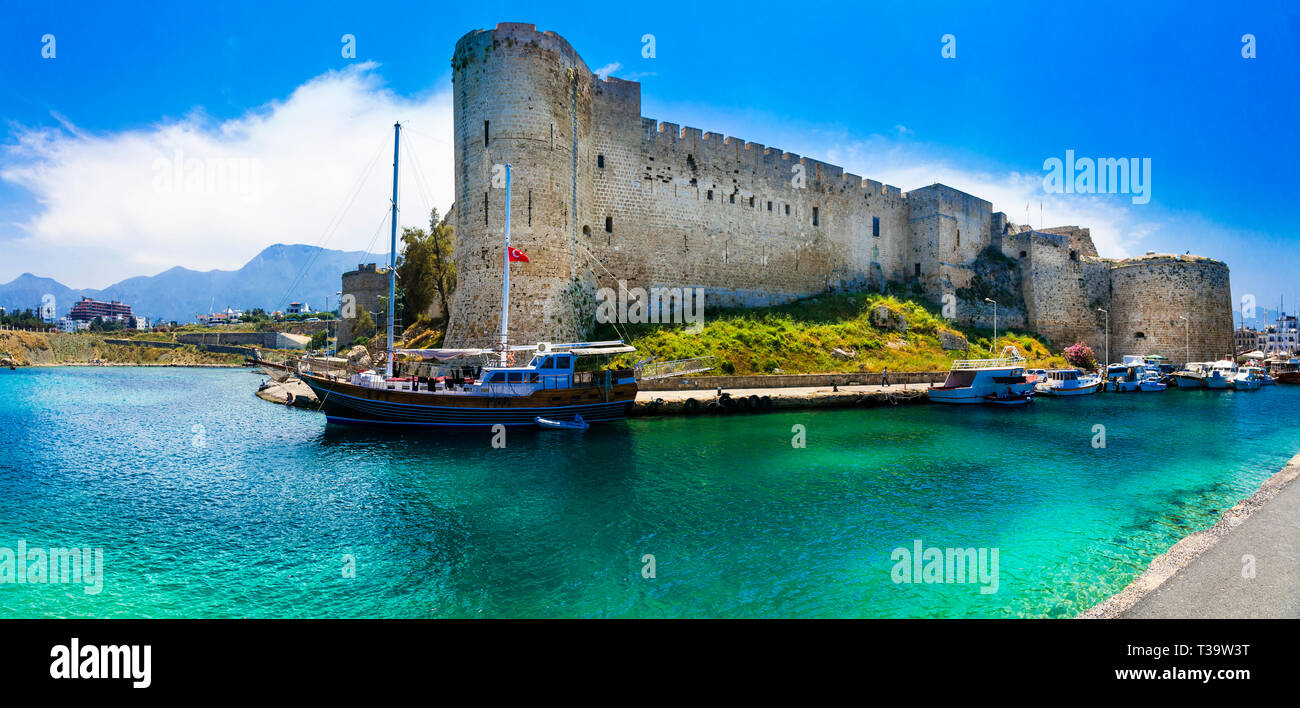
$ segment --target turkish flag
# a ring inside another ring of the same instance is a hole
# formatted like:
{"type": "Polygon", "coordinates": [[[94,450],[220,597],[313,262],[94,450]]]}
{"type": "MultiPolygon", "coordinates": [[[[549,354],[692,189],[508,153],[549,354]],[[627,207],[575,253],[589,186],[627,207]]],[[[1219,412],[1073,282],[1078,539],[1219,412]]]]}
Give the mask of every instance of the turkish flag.
{"type": "Polygon", "coordinates": [[[514,247],[510,247],[509,249],[508,262],[514,262],[518,261],[525,262],[530,262],[528,256],[520,250],[514,247]]]}

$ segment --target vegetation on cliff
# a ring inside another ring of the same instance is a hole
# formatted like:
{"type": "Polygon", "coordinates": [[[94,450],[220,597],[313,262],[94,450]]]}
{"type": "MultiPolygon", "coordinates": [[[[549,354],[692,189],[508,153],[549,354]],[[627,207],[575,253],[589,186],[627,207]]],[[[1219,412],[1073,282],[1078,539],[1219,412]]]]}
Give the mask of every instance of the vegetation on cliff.
{"type": "Polygon", "coordinates": [[[859,372],[948,370],[953,359],[993,357],[1005,346],[1015,346],[1028,360],[1029,367],[1064,368],[1065,360],[1032,334],[998,330],[996,343],[991,341],[992,331],[960,327],[940,317],[938,309],[928,302],[896,295],[863,292],[819,295],[776,307],[707,309],[704,327],[697,335],[687,331],[684,325],[602,325],[595,334],[596,339],[618,338],[625,332],[638,352],[620,357],[621,364],[630,364],[652,355],[662,361],[714,355],[717,374],[739,374],[859,372]],[[970,349],[944,349],[941,340],[958,341],[954,334],[967,338],[970,349]]]}

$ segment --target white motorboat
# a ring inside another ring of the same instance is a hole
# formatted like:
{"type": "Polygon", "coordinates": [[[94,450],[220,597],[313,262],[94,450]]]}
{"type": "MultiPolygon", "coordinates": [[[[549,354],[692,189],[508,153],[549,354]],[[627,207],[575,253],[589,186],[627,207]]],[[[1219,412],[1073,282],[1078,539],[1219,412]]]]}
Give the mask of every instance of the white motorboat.
{"type": "Polygon", "coordinates": [[[1102,384],[1101,379],[1094,375],[1087,374],[1077,369],[1064,369],[1048,371],[1044,380],[1035,384],[1035,391],[1040,394],[1050,396],[1073,396],[1094,394],[1101,390],[1102,384]]]}
{"type": "Polygon", "coordinates": [[[1157,392],[1166,390],[1167,384],[1160,382],[1158,376],[1152,375],[1148,375],[1139,382],[1139,390],[1143,392],[1157,392]]]}
{"type": "Polygon", "coordinates": [[[1232,379],[1237,373],[1235,363],[1227,360],[1221,360],[1211,364],[1203,379],[1206,387],[1212,389],[1228,389],[1232,387],[1232,379]]]}
{"type": "Polygon", "coordinates": [[[1134,392],[1140,390],[1141,382],[1145,373],[1140,357],[1136,357],[1136,361],[1130,361],[1134,357],[1125,356],[1125,363],[1109,365],[1106,369],[1105,376],[1105,387],[1106,391],[1123,392],[1134,392]]]}
{"type": "Polygon", "coordinates": [[[1008,345],[999,358],[993,359],[960,360],[954,361],[947,377],[942,385],[932,385],[927,389],[931,402],[950,404],[968,404],[983,403],[991,396],[997,397],[1020,396],[1033,393],[1035,381],[1026,375],[1024,367],[1025,360],[1014,347],[1008,345]]]}
{"type": "Polygon", "coordinates": [[[1241,368],[1231,380],[1232,387],[1236,390],[1258,390],[1262,384],[1262,380],[1263,370],[1258,367],[1248,366],[1241,368]]]}
{"type": "Polygon", "coordinates": [[[1195,362],[1187,362],[1182,370],[1178,371],[1173,374],[1174,379],[1178,387],[1187,389],[1196,388],[1205,388],[1205,382],[1204,381],[1206,364],[1195,362]]]}

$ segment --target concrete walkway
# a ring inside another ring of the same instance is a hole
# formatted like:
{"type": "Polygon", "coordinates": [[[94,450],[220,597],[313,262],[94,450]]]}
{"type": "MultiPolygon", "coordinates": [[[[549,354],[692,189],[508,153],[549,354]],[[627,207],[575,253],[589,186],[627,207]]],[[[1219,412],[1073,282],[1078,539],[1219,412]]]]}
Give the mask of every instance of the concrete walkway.
{"type": "MultiPolygon", "coordinates": [[[[831,395],[836,393],[830,385],[822,386],[738,389],[723,388],[723,392],[729,394],[734,398],[747,397],[751,395],[776,397],[805,398],[814,398],[820,395],[831,395]]],[[[689,398],[702,400],[716,398],[716,389],[697,390],[656,391],[650,390],[638,391],[637,402],[661,398],[665,401],[683,401],[689,398]]],[[[930,384],[895,384],[888,387],[877,385],[846,385],[838,387],[838,393],[863,394],[868,393],[895,393],[925,391],[930,384]]]]}
{"type": "MultiPolygon", "coordinates": [[[[751,396],[768,399],[767,406],[773,409],[834,408],[928,403],[927,384],[898,384],[887,387],[876,385],[840,385],[837,390],[831,386],[736,389],[722,389],[734,402],[743,403],[751,396]]],[[[639,391],[630,415],[634,416],[683,414],[753,410],[748,408],[725,408],[719,405],[716,389],[672,391],[639,391]],[[699,405],[696,410],[688,409],[686,403],[693,398],[699,405]]]]}
{"type": "Polygon", "coordinates": [[[1300,454],[1281,471],[1266,481],[1255,495],[1230,509],[1213,528],[1189,536],[1152,562],[1148,570],[1121,593],[1085,613],[1083,617],[1158,618],[1300,618],[1300,481],[1300,454]],[[1247,555],[1253,558],[1253,577],[1243,577],[1243,569],[1248,567],[1247,555]]]}

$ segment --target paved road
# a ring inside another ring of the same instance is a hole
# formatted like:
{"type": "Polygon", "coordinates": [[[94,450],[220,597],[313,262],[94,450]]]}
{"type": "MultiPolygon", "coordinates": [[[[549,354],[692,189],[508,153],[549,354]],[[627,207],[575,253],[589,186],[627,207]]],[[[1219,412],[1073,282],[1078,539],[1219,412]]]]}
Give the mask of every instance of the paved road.
{"type": "Polygon", "coordinates": [[[1300,618],[1300,479],[1290,484],[1212,546],[1191,561],[1167,582],[1144,597],[1120,616],[1127,618],[1300,618]],[[1243,558],[1246,554],[1255,558],[1255,578],[1243,578],[1243,558]]]}

